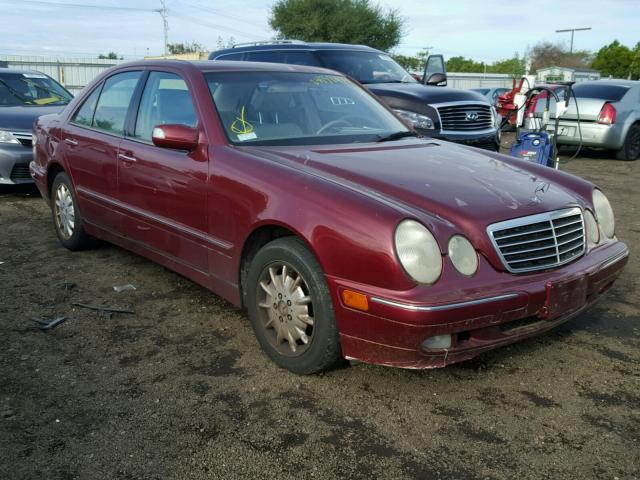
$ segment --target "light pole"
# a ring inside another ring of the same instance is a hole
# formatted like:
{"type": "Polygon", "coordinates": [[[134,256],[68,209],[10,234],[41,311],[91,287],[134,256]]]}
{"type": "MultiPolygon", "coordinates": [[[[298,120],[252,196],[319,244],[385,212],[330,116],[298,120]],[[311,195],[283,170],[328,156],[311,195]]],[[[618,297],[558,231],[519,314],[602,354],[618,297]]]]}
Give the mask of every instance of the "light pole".
{"type": "Polygon", "coordinates": [[[557,33],[571,32],[570,55],[573,51],[574,37],[574,33],[577,31],[584,31],[591,30],[591,27],[583,27],[585,28],[580,28],[566,29],[556,30],[556,34],[557,33]]]}

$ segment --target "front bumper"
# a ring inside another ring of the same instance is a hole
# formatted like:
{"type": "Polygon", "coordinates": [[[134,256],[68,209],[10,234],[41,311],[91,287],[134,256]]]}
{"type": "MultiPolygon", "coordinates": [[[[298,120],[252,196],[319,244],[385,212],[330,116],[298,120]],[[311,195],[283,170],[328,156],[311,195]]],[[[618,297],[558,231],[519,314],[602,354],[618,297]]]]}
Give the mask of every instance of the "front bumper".
{"type": "Polygon", "coordinates": [[[0,143],[0,185],[8,185],[28,183],[34,183],[29,171],[29,164],[33,158],[32,147],[19,144],[14,144],[0,143]]]}
{"type": "Polygon", "coordinates": [[[555,270],[517,275],[496,271],[493,280],[464,289],[456,289],[454,285],[445,296],[440,295],[431,302],[425,303],[426,298],[412,298],[411,294],[394,297],[391,293],[362,287],[340,279],[329,277],[344,357],[371,363],[407,368],[435,368],[473,358],[483,352],[540,334],[572,318],[597,301],[619,275],[628,259],[628,249],[622,242],[616,242],[600,246],[578,260],[555,270]],[[341,300],[341,291],[346,288],[367,294],[370,309],[365,312],[346,307],[341,300]],[[447,349],[427,349],[422,344],[428,337],[451,333],[452,345],[447,349]],[[564,296],[550,298],[550,291],[557,291],[558,286],[565,286],[564,296]]]}
{"type": "Polygon", "coordinates": [[[419,134],[433,138],[440,139],[492,151],[499,151],[501,138],[501,134],[500,129],[496,128],[471,133],[465,132],[440,131],[436,132],[427,130],[422,130],[418,129],[419,134]]]}

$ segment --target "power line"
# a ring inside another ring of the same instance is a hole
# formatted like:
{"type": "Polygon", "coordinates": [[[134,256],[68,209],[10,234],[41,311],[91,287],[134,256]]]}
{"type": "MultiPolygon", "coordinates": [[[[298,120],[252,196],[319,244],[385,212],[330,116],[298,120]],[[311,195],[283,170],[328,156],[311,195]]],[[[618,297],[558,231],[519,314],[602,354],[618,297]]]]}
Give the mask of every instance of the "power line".
{"type": "MultiPolygon", "coordinates": [[[[58,7],[85,8],[91,9],[114,10],[138,11],[141,12],[153,12],[157,10],[131,7],[123,7],[103,5],[70,3],[39,0],[20,0],[20,4],[24,4],[37,6],[58,7]]],[[[6,3],[15,4],[15,0],[0,0],[0,3],[6,3]]]]}

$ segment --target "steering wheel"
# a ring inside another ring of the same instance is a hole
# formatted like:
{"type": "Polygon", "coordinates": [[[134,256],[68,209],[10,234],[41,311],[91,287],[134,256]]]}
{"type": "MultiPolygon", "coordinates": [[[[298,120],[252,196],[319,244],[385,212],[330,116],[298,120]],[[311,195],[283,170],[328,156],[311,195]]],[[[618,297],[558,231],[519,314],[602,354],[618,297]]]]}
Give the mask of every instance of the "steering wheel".
{"type": "Polygon", "coordinates": [[[343,125],[348,127],[352,127],[355,125],[349,121],[349,119],[362,122],[365,124],[369,122],[369,120],[363,117],[352,115],[350,116],[347,116],[342,118],[331,121],[321,127],[317,130],[316,135],[320,135],[335,127],[339,125],[343,125]]]}

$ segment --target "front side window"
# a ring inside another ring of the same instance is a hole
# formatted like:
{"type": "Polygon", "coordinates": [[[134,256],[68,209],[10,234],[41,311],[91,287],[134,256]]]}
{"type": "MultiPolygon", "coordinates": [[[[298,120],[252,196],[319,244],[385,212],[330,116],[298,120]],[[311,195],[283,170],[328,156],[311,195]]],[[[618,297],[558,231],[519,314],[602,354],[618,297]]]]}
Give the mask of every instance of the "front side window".
{"type": "Polygon", "coordinates": [[[327,50],[323,51],[319,51],[318,54],[325,67],[347,74],[362,84],[385,83],[417,83],[414,78],[387,54],[375,52],[348,50],[327,50]]]}
{"type": "Polygon", "coordinates": [[[150,72],[141,100],[134,132],[134,137],[147,141],[151,141],[153,128],[158,125],[171,124],[180,124],[195,127],[197,122],[197,118],[192,99],[185,81],[179,76],[173,73],[165,72],[150,72]]]}
{"type": "Polygon", "coordinates": [[[66,105],[72,100],[73,96],[58,83],[44,74],[26,72],[24,73],[18,73],[0,74],[0,106],[33,106],[56,105],[66,105]]]}
{"type": "Polygon", "coordinates": [[[406,126],[374,98],[354,83],[342,75],[292,72],[211,72],[205,74],[213,99],[228,138],[233,144],[292,145],[371,142],[399,132],[408,133],[406,126]]]}
{"type": "Polygon", "coordinates": [[[89,127],[92,125],[95,109],[101,90],[101,86],[95,88],[91,94],[87,98],[82,105],[77,111],[73,117],[71,122],[81,125],[89,127]]]}
{"type": "Polygon", "coordinates": [[[122,134],[124,130],[124,126],[130,102],[142,72],[136,71],[117,74],[110,77],[106,80],[99,98],[91,126],[98,129],[117,134],[122,134]]]}

